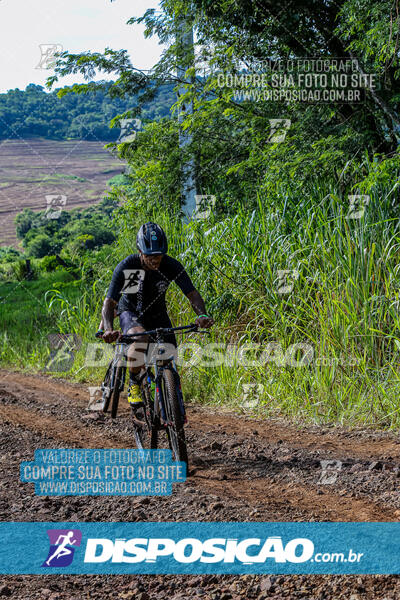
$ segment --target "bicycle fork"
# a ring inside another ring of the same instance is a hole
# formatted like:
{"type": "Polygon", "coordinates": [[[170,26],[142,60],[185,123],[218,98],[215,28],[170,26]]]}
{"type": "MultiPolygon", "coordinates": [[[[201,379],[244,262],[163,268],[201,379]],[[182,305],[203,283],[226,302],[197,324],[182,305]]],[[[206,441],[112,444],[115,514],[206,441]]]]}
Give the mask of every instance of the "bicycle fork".
{"type": "MultiPolygon", "coordinates": [[[[124,389],[125,378],[126,372],[126,361],[125,348],[126,344],[118,343],[120,344],[116,344],[115,355],[115,367],[119,367],[119,365],[122,360],[122,376],[119,382],[119,390],[121,393],[124,389]]],[[[116,369],[117,368],[113,369],[111,385],[112,389],[115,385],[116,369]]]]}

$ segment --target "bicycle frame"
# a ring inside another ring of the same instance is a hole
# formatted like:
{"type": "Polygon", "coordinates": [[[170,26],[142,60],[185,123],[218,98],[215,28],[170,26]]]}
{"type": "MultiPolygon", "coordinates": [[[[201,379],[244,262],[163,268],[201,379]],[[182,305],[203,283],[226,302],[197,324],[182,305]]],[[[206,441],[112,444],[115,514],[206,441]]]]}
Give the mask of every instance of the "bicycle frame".
{"type": "MultiPolygon", "coordinates": [[[[177,370],[175,361],[172,357],[166,358],[159,358],[161,353],[160,351],[165,349],[161,338],[162,334],[157,331],[158,335],[154,347],[153,347],[150,361],[146,362],[146,374],[148,382],[150,382],[153,376],[156,386],[153,409],[155,414],[157,414],[158,403],[159,404],[162,418],[164,422],[167,422],[167,417],[165,407],[164,397],[161,384],[163,371],[168,368],[172,370],[178,392],[179,403],[182,416],[186,423],[186,417],[183,399],[183,395],[181,391],[180,378],[177,370]],[[154,369],[154,376],[151,370],[152,366],[154,369]]],[[[148,356],[148,352],[151,342],[147,342],[146,356],[148,356]]]]}
{"type": "MultiPolygon", "coordinates": [[[[119,335],[115,345],[115,351],[102,384],[103,396],[103,412],[107,412],[111,400],[111,417],[115,419],[117,415],[120,393],[124,390],[126,371],[130,366],[126,347],[142,336],[150,336],[147,341],[144,364],[140,364],[141,377],[139,382],[142,401],[132,408],[131,414],[135,439],[138,448],[158,448],[158,432],[163,429],[167,436],[169,446],[176,460],[183,460],[188,468],[188,457],[184,426],[187,421],[179,373],[176,366],[175,345],[171,355],[163,339],[164,335],[176,331],[195,331],[199,333],[209,333],[205,331],[199,331],[196,323],[191,325],[172,328],[160,328],[135,334],[119,335]],[[155,391],[154,396],[150,384],[155,381],[155,391]],[[150,344],[155,341],[153,346],[150,353],[150,344]],[[147,382],[143,381],[146,376],[147,382]]],[[[136,362],[135,367],[139,366],[136,362]]]]}
{"type": "MultiPolygon", "coordinates": [[[[160,406],[161,416],[164,422],[167,423],[167,418],[161,382],[163,370],[167,368],[171,369],[175,380],[181,414],[186,423],[186,415],[181,387],[180,377],[173,357],[165,358],[159,358],[161,349],[163,348],[163,334],[175,331],[195,331],[198,333],[208,333],[206,332],[198,331],[198,327],[194,324],[190,325],[173,328],[159,328],[152,330],[135,334],[121,335],[116,345],[121,344],[127,345],[134,342],[136,338],[146,335],[155,338],[155,342],[150,361],[145,363],[146,367],[146,377],[151,380],[151,367],[154,367],[155,375],[153,376],[156,384],[156,390],[153,409],[155,414],[157,414],[158,402],[160,406]]],[[[148,355],[148,350],[151,342],[147,341],[146,358],[148,355]]]]}

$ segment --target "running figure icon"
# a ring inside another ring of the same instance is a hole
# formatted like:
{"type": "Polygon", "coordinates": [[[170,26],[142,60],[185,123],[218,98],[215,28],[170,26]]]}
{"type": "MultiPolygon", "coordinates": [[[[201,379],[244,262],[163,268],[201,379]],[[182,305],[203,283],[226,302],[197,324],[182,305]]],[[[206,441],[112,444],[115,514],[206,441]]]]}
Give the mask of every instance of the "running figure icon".
{"type": "Polygon", "coordinates": [[[50,568],[54,568],[65,567],[71,564],[73,559],[76,548],[80,546],[82,538],[82,532],[78,529],[55,529],[51,530],[47,530],[48,538],[49,536],[50,546],[47,557],[41,567],[50,568]]]}
{"type": "Polygon", "coordinates": [[[50,563],[54,558],[64,556],[70,554],[72,554],[72,550],[66,547],[68,544],[73,545],[78,541],[70,538],[74,535],[73,531],[69,531],[68,534],[59,536],[56,542],[57,548],[53,554],[45,563],[50,566],[50,563]],[[60,543],[61,538],[64,540],[60,543]]]}

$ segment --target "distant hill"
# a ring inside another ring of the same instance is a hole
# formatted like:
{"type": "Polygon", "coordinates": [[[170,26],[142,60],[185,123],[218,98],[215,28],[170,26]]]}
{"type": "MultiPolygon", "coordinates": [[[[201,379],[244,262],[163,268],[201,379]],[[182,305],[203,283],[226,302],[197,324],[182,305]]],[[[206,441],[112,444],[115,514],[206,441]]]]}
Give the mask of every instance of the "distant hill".
{"type": "MultiPolygon", "coordinates": [[[[0,139],[19,139],[27,137],[37,137],[63,140],[72,139],[114,141],[118,138],[120,132],[118,128],[109,129],[109,123],[116,115],[121,114],[135,107],[135,99],[110,98],[103,92],[87,94],[68,94],[61,98],[56,97],[57,90],[47,93],[41,85],[29,84],[24,91],[18,89],[10,90],[6,93],[0,94],[0,139]]],[[[169,115],[170,107],[176,100],[171,84],[159,90],[155,99],[144,107],[142,118],[154,120],[169,115]]]]}

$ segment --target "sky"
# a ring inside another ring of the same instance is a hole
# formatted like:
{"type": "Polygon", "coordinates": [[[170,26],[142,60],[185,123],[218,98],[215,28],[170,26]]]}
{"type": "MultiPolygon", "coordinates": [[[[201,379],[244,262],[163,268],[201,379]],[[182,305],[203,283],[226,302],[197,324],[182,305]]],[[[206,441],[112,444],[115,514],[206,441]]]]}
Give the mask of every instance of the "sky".
{"type": "MultiPolygon", "coordinates": [[[[68,0],[0,0],[0,94],[14,88],[24,89],[30,83],[44,86],[48,76],[52,74],[54,70],[45,68],[48,64],[43,58],[40,46],[53,45],[73,53],[88,51],[103,52],[107,46],[115,50],[124,49],[128,50],[133,66],[142,69],[149,69],[156,63],[162,51],[156,36],[149,39],[144,39],[144,25],[126,25],[126,21],[133,16],[141,16],[147,8],[157,8],[158,0],[68,0]]],[[[84,81],[80,75],[71,75],[59,79],[56,87],[84,81]]],[[[98,79],[111,79],[104,74],[99,74],[98,79]]]]}

